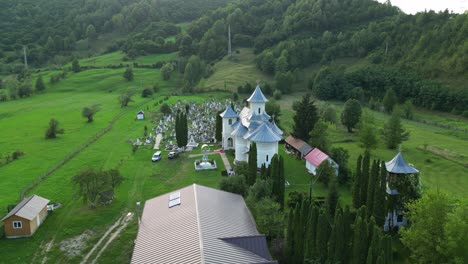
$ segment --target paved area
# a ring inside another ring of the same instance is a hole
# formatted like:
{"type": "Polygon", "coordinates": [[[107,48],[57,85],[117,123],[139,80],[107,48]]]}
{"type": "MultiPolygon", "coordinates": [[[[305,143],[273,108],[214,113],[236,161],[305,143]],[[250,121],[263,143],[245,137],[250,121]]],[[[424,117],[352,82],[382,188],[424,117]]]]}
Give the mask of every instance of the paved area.
{"type": "Polygon", "coordinates": [[[226,155],[226,153],[222,152],[224,153],[220,153],[220,155],[224,164],[226,170],[229,171],[232,169],[232,168],[228,159],[226,155]]]}
{"type": "Polygon", "coordinates": [[[159,146],[162,139],[162,134],[160,133],[156,135],[155,145],[154,145],[153,149],[159,149],[159,146]]]}

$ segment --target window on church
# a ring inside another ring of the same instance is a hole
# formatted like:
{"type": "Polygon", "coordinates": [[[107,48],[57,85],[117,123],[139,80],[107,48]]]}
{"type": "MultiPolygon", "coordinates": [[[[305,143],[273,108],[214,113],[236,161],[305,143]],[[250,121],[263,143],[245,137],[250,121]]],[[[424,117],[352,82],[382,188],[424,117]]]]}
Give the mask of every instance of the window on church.
{"type": "Polygon", "coordinates": [[[259,107],[258,110],[259,115],[261,112],[259,111],[261,111],[259,107]]]}
{"type": "Polygon", "coordinates": [[[228,119],[230,120],[228,122],[230,126],[232,123],[232,119],[228,119]]]}
{"type": "Polygon", "coordinates": [[[268,163],[269,158],[268,154],[267,156],[266,154],[266,160],[268,163]]]}

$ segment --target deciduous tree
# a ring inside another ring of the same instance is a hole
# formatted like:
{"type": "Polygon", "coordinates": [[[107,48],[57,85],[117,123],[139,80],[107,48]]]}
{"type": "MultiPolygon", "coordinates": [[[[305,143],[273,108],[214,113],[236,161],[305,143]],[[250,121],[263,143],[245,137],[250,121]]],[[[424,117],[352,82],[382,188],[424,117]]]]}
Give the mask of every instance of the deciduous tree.
{"type": "Polygon", "coordinates": [[[351,133],[353,128],[355,128],[359,121],[361,117],[362,110],[359,101],[358,101],[354,99],[349,99],[351,100],[346,101],[343,111],[341,115],[341,121],[344,126],[346,126],[347,130],[351,133]]]}
{"type": "Polygon", "coordinates": [[[64,133],[64,129],[63,128],[59,128],[59,123],[56,119],[52,118],[49,123],[49,126],[46,131],[45,136],[46,139],[51,139],[56,138],[57,134],[62,134],[64,133]]]}

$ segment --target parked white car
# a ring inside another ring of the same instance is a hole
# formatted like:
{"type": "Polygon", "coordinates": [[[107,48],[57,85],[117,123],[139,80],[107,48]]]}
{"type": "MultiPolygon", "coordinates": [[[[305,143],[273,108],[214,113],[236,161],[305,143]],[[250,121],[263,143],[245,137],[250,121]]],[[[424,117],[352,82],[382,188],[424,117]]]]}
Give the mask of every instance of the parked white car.
{"type": "Polygon", "coordinates": [[[161,151],[157,151],[157,152],[153,154],[151,161],[152,159],[152,163],[153,162],[159,161],[161,158],[161,151]]]}

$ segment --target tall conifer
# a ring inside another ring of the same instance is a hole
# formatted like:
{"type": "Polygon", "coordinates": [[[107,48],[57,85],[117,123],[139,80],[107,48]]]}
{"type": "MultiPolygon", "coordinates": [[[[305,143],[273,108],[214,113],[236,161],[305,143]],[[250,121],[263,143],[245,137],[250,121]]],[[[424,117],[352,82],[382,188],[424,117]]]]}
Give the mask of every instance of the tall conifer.
{"type": "Polygon", "coordinates": [[[311,207],[308,219],[308,225],[307,232],[305,235],[305,245],[304,260],[312,261],[314,258],[316,254],[316,237],[317,223],[319,212],[319,210],[317,206],[312,203],[311,202],[311,207]]]}
{"type": "Polygon", "coordinates": [[[385,197],[387,193],[386,192],[386,175],[387,171],[386,170],[385,163],[382,161],[380,164],[380,170],[377,181],[376,182],[376,190],[374,196],[373,215],[376,221],[377,226],[382,228],[385,222],[386,206],[386,204],[385,197]]]}
{"type": "Polygon", "coordinates": [[[352,195],[353,199],[353,205],[356,209],[360,207],[361,206],[360,201],[360,185],[362,173],[362,155],[359,155],[358,159],[357,160],[356,172],[355,174],[353,186],[353,191],[352,195]]]}
{"type": "Polygon", "coordinates": [[[250,186],[254,184],[256,180],[257,170],[257,153],[256,144],[257,143],[253,142],[250,147],[248,159],[249,170],[249,174],[247,178],[247,184],[250,186]]]}
{"type": "Polygon", "coordinates": [[[367,190],[367,196],[366,205],[368,208],[368,217],[369,217],[373,214],[374,196],[376,192],[377,187],[376,180],[377,180],[380,173],[379,168],[378,169],[379,162],[375,160],[374,160],[369,174],[367,190]]]}
{"type": "Polygon", "coordinates": [[[284,209],[285,191],[285,183],[284,164],[284,159],[281,155],[279,158],[279,167],[278,165],[279,175],[278,198],[278,202],[282,211],[284,209]]]}
{"type": "Polygon", "coordinates": [[[346,241],[344,236],[345,234],[345,224],[343,220],[343,213],[341,208],[337,208],[336,215],[334,220],[334,224],[330,238],[329,244],[328,245],[329,249],[328,250],[330,263],[345,263],[345,253],[346,241]]]}
{"type": "Polygon", "coordinates": [[[331,228],[329,222],[329,218],[328,214],[325,210],[321,210],[318,219],[317,225],[316,244],[316,256],[320,263],[325,263],[327,259],[328,255],[328,242],[330,234],[331,228]]]}
{"type": "Polygon", "coordinates": [[[370,170],[370,153],[366,150],[363,158],[362,169],[362,174],[360,184],[360,206],[365,205],[367,201],[367,189],[369,176],[370,170]]]}

